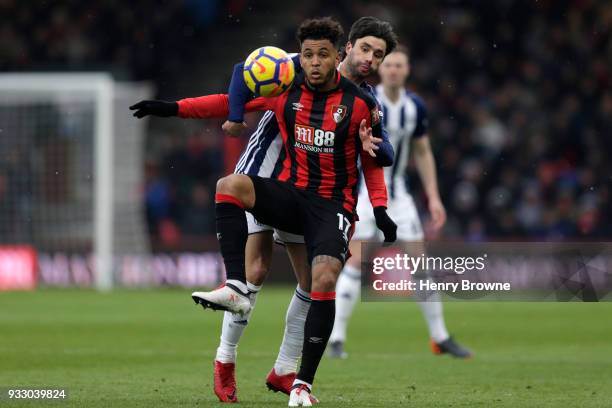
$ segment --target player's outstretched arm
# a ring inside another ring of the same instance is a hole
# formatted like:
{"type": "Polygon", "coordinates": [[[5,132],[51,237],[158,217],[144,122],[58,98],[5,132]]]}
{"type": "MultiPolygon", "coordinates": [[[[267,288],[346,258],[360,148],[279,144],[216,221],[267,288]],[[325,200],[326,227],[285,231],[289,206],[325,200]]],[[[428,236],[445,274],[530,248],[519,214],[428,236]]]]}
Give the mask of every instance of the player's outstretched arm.
{"type": "Polygon", "coordinates": [[[175,102],[170,102],[159,100],[143,100],[129,107],[130,110],[135,110],[133,116],[140,118],[150,115],[162,117],[167,117],[176,116],[178,113],[178,104],[175,102]]]}
{"type": "MultiPolygon", "coordinates": [[[[166,117],[171,116],[178,116],[182,118],[202,118],[225,117],[229,111],[229,97],[225,94],[216,94],[182,99],[176,102],[154,101],[142,101],[130,107],[130,110],[135,110],[134,116],[140,118],[150,115],[166,117]]],[[[245,105],[245,111],[256,111],[272,109],[276,103],[276,98],[256,98],[245,105]]]]}
{"type": "Polygon", "coordinates": [[[222,117],[227,115],[228,109],[227,95],[219,94],[214,95],[210,95],[193,98],[188,98],[173,102],[157,100],[147,100],[138,102],[134,105],[130,106],[129,110],[135,110],[133,117],[142,118],[149,115],[163,117],[178,116],[184,118],[203,118],[222,117]]]}

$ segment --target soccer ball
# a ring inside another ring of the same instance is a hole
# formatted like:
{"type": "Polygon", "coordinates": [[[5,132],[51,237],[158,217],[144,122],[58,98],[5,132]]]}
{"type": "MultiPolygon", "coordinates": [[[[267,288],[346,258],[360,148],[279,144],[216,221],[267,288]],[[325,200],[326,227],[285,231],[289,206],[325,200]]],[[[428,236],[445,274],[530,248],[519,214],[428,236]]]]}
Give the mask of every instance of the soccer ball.
{"type": "Polygon", "coordinates": [[[280,95],[290,87],[295,76],[295,68],[292,60],[286,52],[279,48],[271,46],[266,46],[254,50],[247,58],[244,64],[244,69],[243,74],[245,82],[251,91],[256,95],[266,97],[272,97],[280,95]]]}

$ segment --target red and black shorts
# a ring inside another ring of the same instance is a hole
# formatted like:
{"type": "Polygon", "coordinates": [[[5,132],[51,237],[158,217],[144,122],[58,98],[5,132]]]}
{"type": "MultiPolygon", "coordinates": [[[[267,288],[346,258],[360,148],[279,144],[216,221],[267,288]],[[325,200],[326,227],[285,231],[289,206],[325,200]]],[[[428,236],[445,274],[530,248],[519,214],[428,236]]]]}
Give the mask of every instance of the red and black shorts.
{"type": "Polygon", "coordinates": [[[258,221],[283,231],[304,236],[308,257],[310,264],[316,256],[327,255],[339,259],[343,265],[347,259],[348,245],[353,230],[354,216],[345,209],[340,202],[322,197],[312,192],[297,188],[287,182],[256,176],[249,175],[254,185],[255,193],[255,205],[250,211],[258,221]]]}

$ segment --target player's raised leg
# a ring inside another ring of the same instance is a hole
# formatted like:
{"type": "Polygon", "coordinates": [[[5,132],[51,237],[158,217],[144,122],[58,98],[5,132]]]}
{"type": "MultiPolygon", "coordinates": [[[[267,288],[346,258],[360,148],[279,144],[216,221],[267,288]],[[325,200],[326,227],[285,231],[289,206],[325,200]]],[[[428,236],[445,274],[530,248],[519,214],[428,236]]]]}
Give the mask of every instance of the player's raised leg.
{"type": "Polygon", "coordinates": [[[227,278],[225,286],[209,292],[195,292],[191,295],[195,302],[200,304],[205,308],[211,308],[215,310],[226,310],[243,315],[251,311],[251,303],[248,297],[248,291],[246,283],[245,262],[245,250],[248,234],[245,210],[252,208],[255,202],[255,190],[250,177],[239,174],[233,174],[222,178],[218,181],[215,199],[216,203],[216,213],[217,235],[225,265],[227,278]]]}

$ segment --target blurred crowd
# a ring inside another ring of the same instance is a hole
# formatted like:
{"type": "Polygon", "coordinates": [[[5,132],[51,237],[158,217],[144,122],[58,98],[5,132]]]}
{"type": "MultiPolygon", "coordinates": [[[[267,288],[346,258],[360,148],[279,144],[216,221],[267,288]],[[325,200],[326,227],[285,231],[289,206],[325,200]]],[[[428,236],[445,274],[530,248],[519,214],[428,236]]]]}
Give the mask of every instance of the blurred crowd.
{"type": "Polygon", "coordinates": [[[411,85],[423,95],[429,106],[431,130],[439,166],[440,188],[450,216],[445,234],[471,240],[528,238],[536,240],[579,239],[599,239],[612,237],[612,164],[607,159],[612,150],[612,37],[612,2],[582,1],[512,1],[479,3],[464,7],[447,7],[428,29],[421,27],[418,36],[409,36],[413,52],[413,72],[411,85]]]}
{"type": "Polygon", "coordinates": [[[215,0],[166,0],[160,1],[136,0],[128,2],[113,0],[78,1],[74,0],[44,1],[0,0],[0,14],[4,16],[0,31],[0,71],[51,70],[99,70],[110,71],[118,78],[158,79],[178,70],[193,61],[193,44],[202,41],[216,16],[219,2],[215,0]]]}
{"type": "MultiPolygon", "coordinates": [[[[603,239],[612,237],[612,166],[607,156],[612,153],[612,16],[612,3],[593,0],[560,1],[500,0],[492,2],[472,1],[412,2],[337,2],[332,13],[341,18],[347,30],[351,23],[362,15],[375,15],[392,23],[402,42],[410,48],[412,73],[407,86],[423,97],[428,107],[431,139],[438,166],[440,191],[449,215],[448,223],[440,234],[428,229],[429,238],[484,240],[522,240],[603,239]]],[[[423,216],[427,221],[426,204],[413,166],[407,170],[423,216]]],[[[326,2],[318,1],[303,7],[296,21],[326,9],[326,2]]]]}
{"type": "MultiPolygon", "coordinates": [[[[483,1],[397,2],[338,1],[333,4],[320,0],[290,5],[265,0],[251,7],[247,1],[234,0],[227,5],[212,1],[172,0],[153,2],[62,1],[63,6],[44,8],[45,17],[29,12],[28,2],[0,0],[0,6],[16,9],[15,16],[0,28],[0,70],[45,69],[72,66],[108,67],[114,72],[125,70],[132,79],[153,79],[162,89],[173,66],[180,75],[196,77],[202,72],[189,72],[191,50],[203,48],[213,26],[215,38],[222,38],[238,28],[245,30],[243,48],[263,45],[258,30],[268,29],[251,20],[270,12],[280,25],[274,37],[282,47],[295,50],[294,29],[303,18],[331,14],[340,19],[347,33],[351,23],[362,15],[374,15],[391,22],[405,45],[411,49],[412,74],[408,86],[423,97],[429,109],[430,133],[438,165],[440,190],[450,218],[441,237],[474,241],[523,239],[544,240],[575,239],[598,240],[612,237],[612,164],[608,157],[612,152],[612,40],[612,2],[589,0],[515,0],[483,1]],[[234,25],[218,24],[228,19],[228,8],[234,25]],[[41,17],[49,21],[47,25],[35,24],[41,17]]],[[[167,242],[178,242],[182,236],[214,234],[213,200],[214,181],[227,170],[223,156],[228,154],[221,143],[211,143],[202,133],[169,137],[163,148],[150,152],[146,172],[145,203],[151,235],[167,242]]],[[[407,169],[421,209],[427,208],[413,168],[407,169]]],[[[229,67],[243,54],[228,52],[225,58],[214,62],[229,67]]]]}
{"type": "Polygon", "coordinates": [[[148,160],[145,171],[146,182],[144,194],[147,222],[151,236],[163,247],[178,247],[190,238],[214,234],[215,229],[214,206],[215,185],[223,167],[223,145],[218,142],[222,135],[214,135],[204,132],[193,132],[186,138],[176,134],[167,138],[164,152],[155,160],[148,160]]]}

